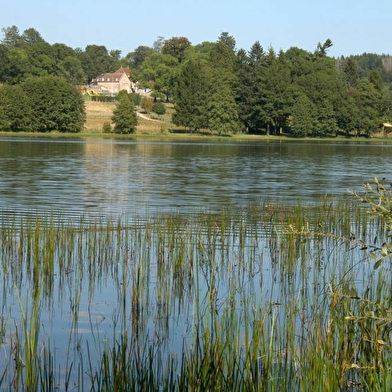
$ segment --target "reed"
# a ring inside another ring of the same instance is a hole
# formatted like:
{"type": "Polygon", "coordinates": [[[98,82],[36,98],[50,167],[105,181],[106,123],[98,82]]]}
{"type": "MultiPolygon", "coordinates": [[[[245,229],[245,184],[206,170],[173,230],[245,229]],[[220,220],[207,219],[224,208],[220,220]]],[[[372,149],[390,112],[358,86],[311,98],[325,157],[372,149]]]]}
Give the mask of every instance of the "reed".
{"type": "Polygon", "coordinates": [[[338,200],[325,198],[312,205],[301,204],[274,205],[269,202],[243,208],[224,207],[220,213],[169,214],[150,216],[144,219],[121,217],[114,219],[83,217],[71,220],[52,215],[42,216],[31,214],[21,218],[3,216],[0,229],[1,288],[3,293],[1,326],[2,350],[9,353],[1,364],[0,389],[10,385],[19,390],[183,390],[199,391],[214,390],[278,391],[283,390],[388,390],[391,386],[391,287],[389,255],[374,239],[384,240],[387,235],[381,216],[376,219],[363,206],[350,199],[338,200]],[[49,320],[55,320],[61,312],[67,314],[63,344],[50,336],[49,320]],[[12,292],[16,292],[18,308],[12,308],[12,292]]]}

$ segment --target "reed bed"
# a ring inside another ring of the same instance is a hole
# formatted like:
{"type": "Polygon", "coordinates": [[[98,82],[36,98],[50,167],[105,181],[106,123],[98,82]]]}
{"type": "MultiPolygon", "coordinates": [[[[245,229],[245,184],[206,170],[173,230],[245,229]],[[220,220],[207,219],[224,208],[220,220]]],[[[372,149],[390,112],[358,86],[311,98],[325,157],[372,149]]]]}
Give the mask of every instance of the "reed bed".
{"type": "Polygon", "coordinates": [[[4,214],[0,223],[1,295],[0,343],[4,358],[0,360],[0,390],[183,391],[231,390],[240,391],[333,391],[390,390],[392,386],[391,328],[392,324],[391,291],[392,287],[389,255],[382,255],[382,242],[389,237],[381,217],[372,218],[362,206],[350,199],[337,201],[327,198],[313,205],[276,205],[268,203],[242,208],[225,207],[220,213],[171,214],[157,215],[141,219],[123,216],[116,219],[94,218],[85,216],[72,220],[49,214],[45,217],[29,214],[20,218],[4,214]]]}

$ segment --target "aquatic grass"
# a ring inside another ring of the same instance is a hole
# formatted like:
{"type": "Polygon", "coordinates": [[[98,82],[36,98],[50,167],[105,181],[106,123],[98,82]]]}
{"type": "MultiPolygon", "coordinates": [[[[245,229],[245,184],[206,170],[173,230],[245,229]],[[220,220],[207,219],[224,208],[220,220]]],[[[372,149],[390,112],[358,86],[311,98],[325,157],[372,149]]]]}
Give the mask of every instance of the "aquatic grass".
{"type": "Polygon", "coordinates": [[[15,386],[24,385],[27,390],[37,390],[39,378],[39,368],[38,363],[40,355],[39,354],[40,316],[41,295],[43,284],[41,283],[34,287],[31,312],[29,316],[26,312],[30,305],[29,300],[24,307],[18,288],[16,286],[15,288],[22,316],[22,323],[23,333],[21,330],[22,335],[18,335],[18,328],[16,324],[16,341],[14,358],[16,371],[13,382],[15,386]],[[20,368],[25,368],[25,372],[20,372],[20,368]],[[25,379],[21,376],[25,374],[25,379]]]}
{"type": "MultiPolygon", "coordinates": [[[[378,388],[388,385],[391,368],[390,313],[390,266],[383,262],[376,270],[365,244],[371,243],[379,229],[362,207],[350,202],[324,199],[317,205],[272,205],[268,203],[242,208],[223,208],[220,213],[154,215],[142,221],[121,218],[112,220],[81,217],[76,221],[62,220],[57,217],[27,217],[19,222],[13,218],[2,221],[0,256],[10,262],[2,267],[2,291],[7,292],[15,286],[26,298],[24,321],[41,320],[56,314],[56,303],[63,304],[69,314],[65,360],[61,358],[55,342],[37,326],[26,335],[23,321],[12,333],[6,323],[6,336],[12,335],[13,347],[24,359],[29,345],[36,376],[35,380],[46,390],[51,385],[61,389],[96,390],[333,390],[372,385],[378,388]],[[95,297],[110,286],[115,293],[111,300],[109,313],[101,314],[95,297]],[[81,325],[85,319],[84,313],[88,314],[89,335],[81,325]],[[27,301],[35,295],[40,295],[35,308],[27,301]],[[110,323],[109,330],[101,327],[110,323]],[[98,316],[92,315],[97,307],[98,316]]],[[[20,389],[27,386],[27,368],[19,366],[17,376],[20,389]]],[[[9,365],[2,379],[3,387],[10,379],[9,365]]],[[[13,311],[4,304],[3,315],[13,311]]],[[[383,251],[371,248],[374,253],[383,251]]]]}

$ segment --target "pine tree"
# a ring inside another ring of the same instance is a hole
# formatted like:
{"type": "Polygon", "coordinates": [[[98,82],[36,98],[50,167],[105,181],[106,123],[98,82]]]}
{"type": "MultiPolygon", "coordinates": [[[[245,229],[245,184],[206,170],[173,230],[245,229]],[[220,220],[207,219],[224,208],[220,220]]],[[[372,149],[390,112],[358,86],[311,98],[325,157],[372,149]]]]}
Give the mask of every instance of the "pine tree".
{"type": "Polygon", "coordinates": [[[175,112],[173,116],[173,123],[180,126],[188,127],[192,130],[196,131],[207,127],[208,122],[207,115],[207,104],[210,94],[210,89],[209,76],[205,65],[197,60],[189,60],[182,69],[178,78],[175,90],[175,112]]]}
{"type": "Polygon", "coordinates": [[[241,129],[241,125],[239,121],[238,108],[231,90],[228,86],[222,83],[219,87],[215,89],[207,106],[208,110],[208,124],[210,129],[219,133],[236,133],[241,129]]]}

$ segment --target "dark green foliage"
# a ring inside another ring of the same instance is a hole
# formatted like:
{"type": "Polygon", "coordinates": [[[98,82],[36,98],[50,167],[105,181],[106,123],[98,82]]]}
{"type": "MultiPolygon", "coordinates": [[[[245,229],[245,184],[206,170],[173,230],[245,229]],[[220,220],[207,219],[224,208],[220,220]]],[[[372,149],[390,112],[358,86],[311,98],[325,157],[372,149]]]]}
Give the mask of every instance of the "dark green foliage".
{"type": "Polygon", "coordinates": [[[195,60],[189,60],[182,68],[177,80],[177,84],[175,87],[175,107],[176,111],[173,116],[173,120],[174,124],[187,127],[195,131],[208,127],[208,116],[206,104],[209,100],[211,86],[208,68],[201,61],[195,60]]]}
{"type": "Polygon", "coordinates": [[[22,42],[22,38],[19,33],[19,30],[17,26],[13,25],[13,26],[5,28],[2,28],[2,30],[4,37],[1,43],[8,47],[12,47],[17,45],[21,43],[22,42]]]}
{"type": "Polygon", "coordinates": [[[222,43],[226,45],[230,50],[234,52],[235,51],[236,41],[234,37],[228,34],[230,33],[226,32],[222,32],[219,38],[218,39],[218,43],[222,43]]]}
{"type": "MultiPolygon", "coordinates": [[[[92,44],[83,49],[73,49],[62,43],[48,44],[35,28],[29,28],[20,33],[17,26],[2,28],[3,38],[0,45],[0,84],[19,85],[31,78],[54,76],[61,77],[74,85],[86,84],[102,73],[113,72],[122,66],[131,66],[133,81],[138,81],[141,87],[151,89],[154,102],[164,99],[168,102],[175,96],[175,106],[174,123],[195,130],[203,128],[222,129],[236,129],[231,120],[254,133],[279,134],[282,130],[296,136],[302,135],[324,137],[338,134],[371,136],[380,131],[383,123],[392,121],[392,56],[369,53],[336,59],[328,57],[328,50],[333,44],[330,39],[318,44],[313,52],[294,47],[277,54],[271,46],[267,52],[257,40],[248,51],[241,49],[237,51],[235,38],[226,32],[222,33],[216,42],[206,42],[193,46],[186,37],[158,38],[152,47],[140,46],[122,58],[120,50],[114,49],[109,51],[105,46],[92,44]],[[312,110],[305,116],[302,109],[307,106],[303,94],[311,102],[312,110]],[[226,116],[230,117],[229,124],[223,125],[226,116]],[[295,103],[296,97],[301,97],[299,102],[295,103]]],[[[40,107],[41,92],[37,92],[39,99],[34,97],[35,91],[29,91],[26,98],[21,91],[14,90],[3,93],[0,111],[0,125],[5,130],[28,130],[30,126],[50,130],[60,125],[62,129],[81,129],[80,121],[67,120],[65,114],[57,113],[44,124],[37,122],[29,117],[26,103],[29,99],[45,119],[55,108],[40,107]],[[19,95],[10,108],[10,95],[19,95]]],[[[48,91],[54,102],[62,97],[48,91]]],[[[134,105],[139,105],[141,98],[135,95],[134,105]]],[[[146,110],[153,110],[150,104],[146,110]]]]}
{"type": "Polygon", "coordinates": [[[317,48],[315,52],[315,55],[321,57],[326,57],[328,49],[333,46],[333,45],[332,41],[328,38],[324,43],[325,44],[318,43],[317,48]]]}
{"type": "Polygon", "coordinates": [[[238,114],[238,108],[233,95],[229,87],[223,84],[220,88],[216,88],[207,105],[208,115],[208,125],[210,129],[219,133],[219,134],[236,133],[240,131],[241,125],[238,114]]]}
{"type": "Polygon", "coordinates": [[[164,115],[166,113],[166,109],[164,104],[161,102],[156,102],[153,104],[152,111],[155,113],[159,115],[164,115]]]}
{"type": "Polygon", "coordinates": [[[119,102],[122,98],[129,98],[128,96],[128,92],[126,90],[123,90],[119,91],[116,97],[119,102]]]}
{"type": "Polygon", "coordinates": [[[133,102],[135,106],[139,106],[141,102],[141,95],[139,94],[133,93],[129,93],[129,97],[133,102]]]}
{"type": "Polygon", "coordinates": [[[210,56],[210,61],[213,68],[218,68],[223,69],[233,74],[235,69],[236,63],[236,58],[235,53],[231,50],[229,46],[222,42],[218,42],[211,51],[210,56]]]}
{"type": "Polygon", "coordinates": [[[350,57],[345,63],[343,67],[343,77],[346,84],[348,88],[352,87],[356,87],[359,77],[359,70],[358,65],[354,58],[350,57]]]}
{"type": "Polygon", "coordinates": [[[137,122],[137,118],[133,102],[127,95],[121,95],[117,106],[113,113],[112,120],[115,125],[113,132],[119,134],[133,134],[136,130],[137,122]]]}
{"type": "Polygon", "coordinates": [[[132,69],[138,68],[148,56],[154,53],[154,49],[147,46],[139,46],[132,52],[128,53],[126,57],[130,63],[132,69]]]}
{"type": "Polygon", "coordinates": [[[58,63],[59,75],[64,77],[66,79],[71,83],[75,85],[81,85],[86,83],[87,81],[85,74],[80,61],[76,56],[67,56],[62,60],[58,63]]]}
{"type": "Polygon", "coordinates": [[[83,69],[87,77],[88,82],[103,73],[113,72],[117,69],[121,67],[121,62],[113,56],[110,56],[108,51],[106,47],[101,45],[87,45],[85,51],[77,54],[80,61],[83,69]]]}
{"type": "Polygon", "coordinates": [[[0,87],[0,127],[2,131],[10,131],[14,132],[23,131],[31,131],[33,113],[28,96],[25,93],[19,85],[13,86],[5,85],[0,87]]]}
{"type": "Polygon", "coordinates": [[[22,89],[28,97],[31,110],[31,123],[34,131],[45,132],[55,131],[64,132],[78,132],[82,130],[85,119],[85,111],[83,98],[77,88],[62,78],[51,76],[43,77],[31,77],[21,84],[22,89]]]}
{"type": "Polygon", "coordinates": [[[188,47],[191,46],[191,42],[185,37],[173,37],[170,39],[165,41],[163,46],[162,49],[162,53],[170,55],[174,57],[180,62],[184,61],[185,56],[185,52],[188,47]]]}
{"type": "Polygon", "coordinates": [[[108,133],[112,133],[112,131],[111,124],[108,122],[104,122],[102,129],[102,132],[108,134],[108,133]]]}
{"type": "Polygon", "coordinates": [[[314,113],[315,109],[314,106],[307,96],[303,93],[299,93],[295,98],[294,103],[291,109],[291,115],[289,121],[289,128],[293,136],[298,137],[304,137],[309,135],[313,133],[314,113]]]}
{"type": "Polygon", "coordinates": [[[171,90],[173,86],[173,81],[175,69],[178,65],[178,60],[170,54],[165,54],[154,52],[153,54],[145,59],[139,69],[139,73],[144,81],[144,85],[155,90],[155,92],[163,94],[166,96],[166,100],[168,101],[171,94],[171,90]]]}
{"type": "Polygon", "coordinates": [[[382,97],[380,93],[368,79],[363,79],[358,83],[358,87],[357,89],[358,93],[356,94],[357,104],[359,108],[358,127],[359,132],[364,135],[369,136],[380,129],[382,125],[382,119],[379,112],[382,97]]]}

